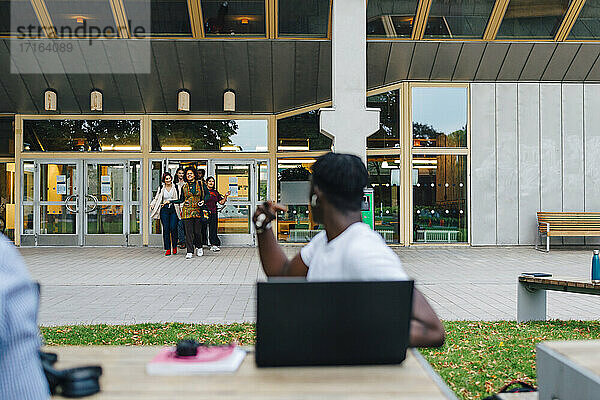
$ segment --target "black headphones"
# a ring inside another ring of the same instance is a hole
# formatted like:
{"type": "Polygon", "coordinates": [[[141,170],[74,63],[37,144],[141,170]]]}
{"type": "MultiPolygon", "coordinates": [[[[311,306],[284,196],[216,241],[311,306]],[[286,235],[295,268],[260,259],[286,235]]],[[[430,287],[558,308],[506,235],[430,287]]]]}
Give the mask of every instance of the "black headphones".
{"type": "Polygon", "coordinates": [[[78,398],[92,395],[100,391],[99,378],[102,374],[102,368],[98,366],[81,367],[62,370],[58,370],[53,367],[59,357],[54,353],[46,353],[40,351],[40,357],[44,372],[48,382],[51,394],[72,398],[78,398]]]}

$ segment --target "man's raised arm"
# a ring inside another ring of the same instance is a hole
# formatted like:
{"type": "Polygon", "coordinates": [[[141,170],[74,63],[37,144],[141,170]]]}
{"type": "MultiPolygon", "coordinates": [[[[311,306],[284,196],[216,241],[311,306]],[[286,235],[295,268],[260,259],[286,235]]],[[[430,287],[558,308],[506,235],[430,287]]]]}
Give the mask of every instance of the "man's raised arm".
{"type": "Polygon", "coordinates": [[[286,208],[278,204],[268,201],[258,206],[256,211],[253,216],[253,221],[257,233],[258,247],[260,259],[265,273],[268,277],[279,276],[306,276],[308,269],[301,258],[299,253],[290,261],[277,241],[271,228],[271,221],[275,219],[277,211],[286,211],[286,208]]]}

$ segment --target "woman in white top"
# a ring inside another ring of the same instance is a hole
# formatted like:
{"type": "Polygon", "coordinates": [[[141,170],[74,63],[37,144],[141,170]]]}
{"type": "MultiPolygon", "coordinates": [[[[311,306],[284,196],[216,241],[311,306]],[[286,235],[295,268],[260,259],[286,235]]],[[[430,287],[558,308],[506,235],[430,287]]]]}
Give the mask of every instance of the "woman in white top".
{"type": "Polygon", "coordinates": [[[169,200],[176,200],[180,197],[178,188],[173,182],[172,176],[169,172],[165,172],[162,177],[163,184],[157,193],[151,205],[152,218],[156,219],[160,218],[162,226],[163,238],[165,253],[165,257],[173,254],[177,254],[177,250],[178,236],[177,227],[179,220],[179,213],[175,204],[170,204],[169,200]]]}
{"type": "MultiPolygon", "coordinates": [[[[178,225],[178,238],[179,248],[186,248],[185,239],[185,231],[183,221],[181,217],[182,204],[175,204],[175,208],[179,218],[178,225]]],[[[186,184],[185,177],[184,169],[182,167],[178,167],[176,171],[174,179],[175,179],[175,184],[180,194],[182,186],[186,184]]]]}

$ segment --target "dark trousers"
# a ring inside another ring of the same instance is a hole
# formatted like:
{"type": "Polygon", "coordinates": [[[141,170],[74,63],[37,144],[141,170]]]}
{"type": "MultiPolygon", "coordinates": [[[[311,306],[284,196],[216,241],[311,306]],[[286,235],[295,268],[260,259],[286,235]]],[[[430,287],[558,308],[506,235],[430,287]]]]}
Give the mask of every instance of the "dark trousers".
{"type": "Polygon", "coordinates": [[[185,232],[185,241],[187,249],[187,253],[194,253],[194,247],[198,248],[202,248],[202,241],[201,226],[202,224],[200,218],[188,218],[183,220],[184,224],[185,232]]]}
{"type": "Polygon", "coordinates": [[[179,219],[177,228],[178,232],[178,243],[180,244],[184,244],[185,242],[185,230],[183,220],[180,220],[179,219]]]}
{"type": "Polygon", "coordinates": [[[218,214],[216,213],[210,213],[208,224],[209,234],[210,244],[216,246],[220,246],[221,244],[220,240],[217,234],[218,232],[218,214]]]}
{"type": "Polygon", "coordinates": [[[161,209],[160,214],[162,226],[164,249],[169,250],[176,247],[178,239],[177,236],[177,226],[178,220],[176,212],[174,207],[163,206],[161,209]]]}
{"type": "Polygon", "coordinates": [[[202,244],[206,246],[208,246],[208,221],[202,220],[201,221],[201,234],[202,244]]]}

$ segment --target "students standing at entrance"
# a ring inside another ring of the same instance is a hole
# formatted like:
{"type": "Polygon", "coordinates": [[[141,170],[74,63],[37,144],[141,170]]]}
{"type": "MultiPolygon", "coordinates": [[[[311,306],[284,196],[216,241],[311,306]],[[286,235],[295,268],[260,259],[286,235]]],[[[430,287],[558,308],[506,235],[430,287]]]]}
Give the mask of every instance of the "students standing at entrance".
{"type": "Polygon", "coordinates": [[[192,167],[186,167],[185,172],[186,184],[182,186],[179,199],[170,201],[175,204],[182,204],[181,218],[184,222],[187,252],[186,259],[191,259],[196,247],[197,256],[203,256],[201,228],[203,215],[203,209],[206,192],[203,184],[197,178],[196,170],[192,167]]]}
{"type": "Polygon", "coordinates": [[[151,205],[152,210],[151,215],[154,220],[160,218],[162,226],[164,248],[165,250],[165,256],[171,255],[171,250],[173,254],[177,254],[177,226],[179,219],[179,214],[175,206],[171,201],[179,199],[179,191],[177,187],[173,182],[173,178],[169,172],[165,172],[161,180],[163,184],[159,189],[151,205]]]}
{"type": "Polygon", "coordinates": [[[218,216],[217,203],[222,205],[226,202],[229,195],[231,194],[229,190],[224,196],[219,193],[216,188],[216,182],[214,177],[209,177],[207,180],[207,191],[208,191],[206,203],[206,208],[209,212],[209,217],[208,224],[210,244],[211,244],[210,251],[220,251],[219,247],[221,244],[217,234],[218,230],[218,216]]]}
{"type": "MultiPolygon", "coordinates": [[[[208,246],[208,221],[204,219],[201,219],[201,238],[203,246],[208,246]]],[[[206,183],[206,178],[205,180],[206,173],[204,169],[197,167],[198,180],[203,186],[205,193],[208,193],[208,189],[206,183]]]]}
{"type": "MultiPolygon", "coordinates": [[[[178,234],[178,240],[179,248],[186,248],[185,241],[185,232],[183,220],[179,218],[177,230],[178,234]]],[[[175,183],[178,189],[179,193],[181,192],[181,188],[185,183],[185,173],[183,167],[178,167],[176,171],[175,178],[175,183]]],[[[175,204],[175,208],[179,216],[181,215],[182,205],[180,204],[175,204]]]]}

